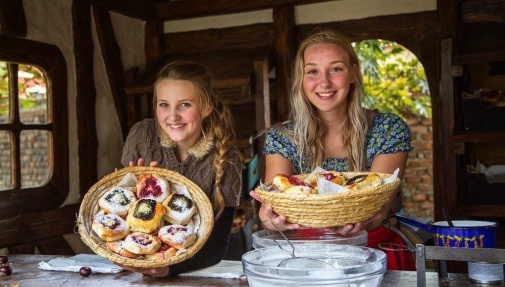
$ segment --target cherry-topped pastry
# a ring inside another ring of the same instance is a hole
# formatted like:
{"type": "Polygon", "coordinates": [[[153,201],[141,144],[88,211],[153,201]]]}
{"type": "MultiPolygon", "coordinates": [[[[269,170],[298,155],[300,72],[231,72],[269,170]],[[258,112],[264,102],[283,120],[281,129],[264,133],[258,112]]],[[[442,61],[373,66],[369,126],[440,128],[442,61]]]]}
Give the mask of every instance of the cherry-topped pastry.
{"type": "Polygon", "coordinates": [[[130,232],[130,228],[127,222],[117,214],[104,214],[102,213],[95,216],[92,225],[92,230],[102,239],[106,241],[113,241],[125,238],[130,232]]]}
{"type": "Polygon", "coordinates": [[[127,236],[123,245],[123,248],[133,253],[138,254],[152,254],[156,252],[160,248],[161,244],[160,239],[156,236],[149,234],[138,232],[133,232],[127,236]]]}
{"type": "Polygon", "coordinates": [[[141,176],[137,182],[136,187],[137,199],[151,199],[155,200],[161,204],[170,194],[169,183],[167,180],[154,173],[149,173],[141,176]]]}

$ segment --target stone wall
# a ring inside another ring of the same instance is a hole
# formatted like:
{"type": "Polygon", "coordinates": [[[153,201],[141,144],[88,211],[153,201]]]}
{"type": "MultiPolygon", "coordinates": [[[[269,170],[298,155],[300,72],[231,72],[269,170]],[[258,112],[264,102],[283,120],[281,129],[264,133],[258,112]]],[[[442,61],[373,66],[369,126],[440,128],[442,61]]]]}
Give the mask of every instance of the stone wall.
{"type": "Polygon", "coordinates": [[[412,135],[412,141],[411,143],[414,148],[409,154],[406,172],[405,172],[401,195],[403,208],[402,213],[403,215],[416,218],[425,221],[430,221],[434,219],[433,173],[433,169],[432,120],[419,117],[412,117],[407,119],[407,123],[410,128],[412,135]]]}

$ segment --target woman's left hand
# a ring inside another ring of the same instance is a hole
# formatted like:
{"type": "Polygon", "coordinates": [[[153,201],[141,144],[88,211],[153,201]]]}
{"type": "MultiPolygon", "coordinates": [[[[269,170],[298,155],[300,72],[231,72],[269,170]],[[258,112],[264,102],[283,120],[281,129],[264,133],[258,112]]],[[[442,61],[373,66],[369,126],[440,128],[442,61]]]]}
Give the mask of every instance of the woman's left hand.
{"type": "Polygon", "coordinates": [[[145,275],[156,277],[167,277],[169,273],[169,267],[149,268],[144,268],[127,266],[120,264],[116,264],[119,266],[124,269],[129,271],[141,273],[145,275]]]}

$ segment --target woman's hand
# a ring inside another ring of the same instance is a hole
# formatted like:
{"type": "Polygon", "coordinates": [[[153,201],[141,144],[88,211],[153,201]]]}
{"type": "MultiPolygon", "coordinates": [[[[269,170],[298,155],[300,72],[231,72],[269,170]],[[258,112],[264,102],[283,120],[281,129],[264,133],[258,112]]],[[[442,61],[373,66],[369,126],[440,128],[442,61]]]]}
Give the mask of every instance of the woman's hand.
{"type": "Polygon", "coordinates": [[[119,266],[124,269],[129,271],[141,273],[145,275],[156,277],[167,277],[169,273],[169,267],[149,268],[144,268],[127,266],[120,264],[116,264],[119,266]]]}
{"type": "Polygon", "coordinates": [[[259,212],[259,216],[262,223],[264,227],[272,230],[279,231],[283,231],[289,229],[298,229],[301,227],[299,224],[291,223],[287,221],[285,215],[280,215],[274,212],[271,206],[265,203],[257,193],[253,189],[250,193],[251,197],[259,201],[261,205],[259,212]]]}
{"type": "MultiPolygon", "coordinates": [[[[144,166],[144,164],[145,162],[143,158],[139,158],[137,162],[137,166],[144,166]]],[[[149,166],[153,167],[157,166],[158,162],[156,161],[152,161],[149,165],[149,166]]],[[[131,167],[135,166],[135,162],[134,161],[130,161],[129,164],[130,168],[131,167]]]]}

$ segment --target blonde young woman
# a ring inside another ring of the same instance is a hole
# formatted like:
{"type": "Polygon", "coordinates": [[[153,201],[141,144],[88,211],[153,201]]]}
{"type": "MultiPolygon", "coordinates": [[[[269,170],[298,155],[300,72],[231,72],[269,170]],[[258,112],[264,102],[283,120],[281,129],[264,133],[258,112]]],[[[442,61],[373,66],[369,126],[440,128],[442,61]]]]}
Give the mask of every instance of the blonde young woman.
{"type": "MultiPolygon", "coordinates": [[[[349,40],[341,34],[331,31],[320,31],[312,34],[302,42],[297,52],[291,86],[291,113],[288,121],[274,126],[267,133],[265,148],[266,166],[265,182],[271,181],[276,174],[293,174],[310,173],[315,167],[320,166],[327,170],[350,171],[371,171],[383,173],[393,173],[395,169],[400,168],[400,179],[404,174],[408,153],[412,148],[410,144],[410,130],[404,121],[398,116],[366,109],[362,107],[363,91],[363,82],[358,58],[349,40]]],[[[333,228],[343,234],[350,234],[363,230],[368,230],[368,246],[377,248],[379,243],[385,242],[406,244],[402,239],[393,232],[380,226],[390,209],[390,201],[380,211],[367,221],[347,224],[348,225],[333,228]]],[[[268,229],[300,229],[305,227],[285,221],[284,215],[274,213],[270,206],[262,204],[259,214],[268,229]]],[[[396,262],[388,262],[388,268],[393,269],[415,270],[412,257],[400,259],[396,262]]],[[[253,190],[250,195],[260,200],[253,190]]]]}
{"type": "Polygon", "coordinates": [[[156,118],[146,119],[134,125],[130,131],[124,146],[121,163],[125,166],[144,165],[144,163],[172,170],[185,176],[199,186],[209,197],[213,206],[216,220],[211,235],[201,250],[190,259],[166,268],[149,269],[124,267],[130,270],[159,277],[170,276],[215,264],[224,258],[229,242],[230,233],[236,207],[239,203],[241,187],[241,161],[238,149],[232,146],[232,119],[230,111],[219,100],[211,75],[205,67],[197,63],[185,61],[178,61],[167,64],[159,73],[154,86],[153,105],[156,118]]]}

